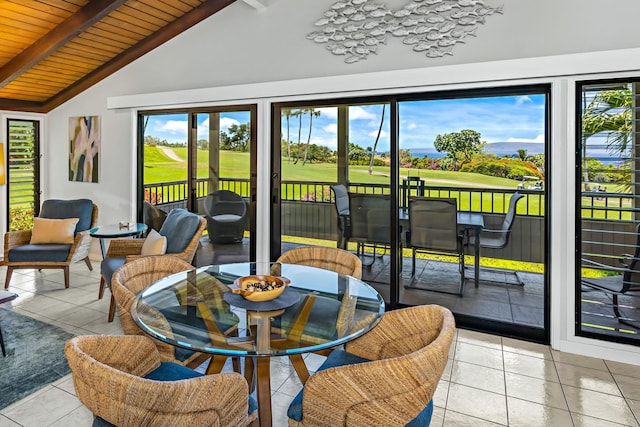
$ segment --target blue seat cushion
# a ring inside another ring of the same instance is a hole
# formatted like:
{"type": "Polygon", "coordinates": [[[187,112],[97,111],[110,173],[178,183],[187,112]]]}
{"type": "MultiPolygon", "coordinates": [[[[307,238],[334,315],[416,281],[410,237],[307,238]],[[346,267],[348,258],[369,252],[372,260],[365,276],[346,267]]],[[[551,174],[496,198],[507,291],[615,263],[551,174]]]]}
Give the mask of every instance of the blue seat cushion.
{"type": "MultiPolygon", "coordinates": [[[[368,362],[371,360],[360,357],[340,349],[336,349],[331,353],[317,371],[321,371],[330,368],[368,362]]],[[[405,426],[409,427],[429,426],[433,411],[433,402],[430,400],[423,410],[412,420],[405,426]]],[[[292,401],[287,412],[287,416],[297,422],[301,422],[303,418],[302,403],[304,392],[304,387],[292,401]]]]}
{"type": "Polygon", "coordinates": [[[39,215],[42,218],[56,219],[79,218],[79,221],[76,225],[75,233],[76,232],[87,230],[91,227],[93,208],[93,202],[88,199],[64,200],[51,199],[43,202],[39,215]]]}
{"type": "Polygon", "coordinates": [[[167,247],[165,253],[169,254],[174,253],[179,253],[183,251],[191,241],[197,230],[200,223],[200,218],[199,216],[184,209],[178,208],[170,211],[158,233],[167,238],[167,247]]]}
{"type": "Polygon", "coordinates": [[[12,262],[63,262],[67,259],[71,245],[69,244],[28,244],[8,250],[8,260],[12,262]]]}
{"type": "Polygon", "coordinates": [[[116,270],[125,264],[126,258],[124,257],[113,257],[109,258],[105,258],[101,263],[101,272],[105,279],[108,284],[110,284],[112,277],[116,270]]]}

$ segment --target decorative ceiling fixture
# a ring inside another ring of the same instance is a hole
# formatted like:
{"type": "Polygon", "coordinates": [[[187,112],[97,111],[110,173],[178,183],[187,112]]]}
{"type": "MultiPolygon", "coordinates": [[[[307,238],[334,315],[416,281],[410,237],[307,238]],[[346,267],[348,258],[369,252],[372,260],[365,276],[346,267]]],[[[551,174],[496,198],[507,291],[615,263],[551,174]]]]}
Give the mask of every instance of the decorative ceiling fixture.
{"type": "Polygon", "coordinates": [[[475,36],[478,25],[485,23],[487,16],[503,12],[503,6],[493,7],[487,6],[483,0],[414,0],[398,10],[394,11],[382,3],[366,0],[346,0],[334,3],[315,24],[320,30],[309,33],[307,38],[317,43],[326,43],[326,48],[335,55],[345,55],[345,63],[354,63],[367,58],[369,54],[377,54],[377,50],[381,44],[386,44],[387,36],[401,37],[404,44],[410,46],[413,51],[423,53],[430,58],[442,57],[446,55],[453,55],[452,50],[457,43],[464,43],[464,39],[469,36],[475,36]]]}

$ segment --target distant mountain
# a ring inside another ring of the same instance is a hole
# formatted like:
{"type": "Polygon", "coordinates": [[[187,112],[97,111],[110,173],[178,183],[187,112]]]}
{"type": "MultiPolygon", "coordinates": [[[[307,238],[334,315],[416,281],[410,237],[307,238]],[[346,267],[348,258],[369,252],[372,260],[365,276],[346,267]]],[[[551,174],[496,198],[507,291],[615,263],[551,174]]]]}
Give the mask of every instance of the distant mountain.
{"type": "MultiPolygon", "coordinates": [[[[517,156],[518,149],[525,149],[528,156],[544,153],[544,144],[540,143],[526,142],[498,142],[496,143],[489,143],[485,145],[484,152],[488,154],[494,154],[500,156],[517,156]]],[[[431,147],[432,148],[411,148],[410,151],[411,155],[417,157],[423,157],[440,158],[445,156],[445,153],[439,153],[436,149],[431,147]]]]}
{"type": "Polygon", "coordinates": [[[545,144],[541,143],[527,142],[498,142],[496,143],[489,143],[485,145],[484,152],[491,154],[495,154],[499,156],[508,155],[517,155],[519,149],[525,149],[528,156],[539,154],[544,154],[545,144]]]}

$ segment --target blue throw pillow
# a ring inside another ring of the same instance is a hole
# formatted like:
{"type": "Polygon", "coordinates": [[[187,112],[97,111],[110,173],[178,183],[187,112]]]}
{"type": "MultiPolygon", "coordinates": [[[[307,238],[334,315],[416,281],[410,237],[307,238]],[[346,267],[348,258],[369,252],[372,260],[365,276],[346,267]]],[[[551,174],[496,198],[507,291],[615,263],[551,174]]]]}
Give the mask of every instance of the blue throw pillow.
{"type": "MultiPolygon", "coordinates": [[[[360,363],[369,362],[370,360],[352,354],[338,348],[331,353],[317,371],[321,371],[330,368],[360,363]]],[[[412,420],[405,427],[420,427],[429,426],[433,411],[433,402],[429,401],[425,408],[412,420]]],[[[287,412],[287,416],[297,422],[301,422],[303,418],[302,405],[304,387],[292,401],[287,412]]]]}
{"type": "Polygon", "coordinates": [[[170,254],[180,253],[184,250],[192,239],[196,232],[200,223],[200,216],[181,208],[177,208],[170,211],[161,228],[159,234],[167,238],[167,247],[165,253],[170,254]]]}

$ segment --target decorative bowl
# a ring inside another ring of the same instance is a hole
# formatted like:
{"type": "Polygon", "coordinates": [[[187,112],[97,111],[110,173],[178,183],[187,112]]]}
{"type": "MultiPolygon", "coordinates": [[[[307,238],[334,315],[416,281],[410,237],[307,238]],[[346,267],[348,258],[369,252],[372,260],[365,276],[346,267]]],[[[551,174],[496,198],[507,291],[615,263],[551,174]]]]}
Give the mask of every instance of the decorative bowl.
{"type": "Polygon", "coordinates": [[[270,301],[280,296],[283,292],[286,286],[290,283],[289,279],[282,277],[266,275],[252,275],[241,277],[235,280],[232,288],[230,285],[230,292],[241,295],[247,300],[257,302],[270,301]]]}

